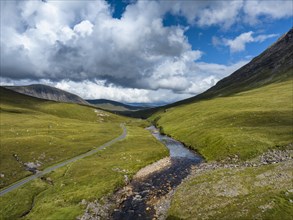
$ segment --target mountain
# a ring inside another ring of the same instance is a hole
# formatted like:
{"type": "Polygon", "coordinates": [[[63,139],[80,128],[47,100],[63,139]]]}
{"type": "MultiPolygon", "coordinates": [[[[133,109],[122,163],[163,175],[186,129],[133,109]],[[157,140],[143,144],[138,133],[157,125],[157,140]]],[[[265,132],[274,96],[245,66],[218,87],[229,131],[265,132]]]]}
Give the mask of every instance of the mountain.
{"type": "Polygon", "coordinates": [[[85,100],[89,103],[96,106],[97,107],[105,110],[114,111],[135,111],[144,109],[149,108],[142,105],[138,105],[134,106],[135,105],[130,105],[114,101],[105,99],[96,99],[94,100],[85,100]]]}
{"type": "Polygon", "coordinates": [[[203,100],[206,100],[217,97],[224,97],[252,89],[261,87],[272,83],[284,81],[293,77],[293,28],[286,33],[277,40],[277,41],[258,56],[253,59],[248,63],[230,75],[220,80],[217,84],[206,91],[196,96],[170,104],[164,106],[152,108],[135,112],[125,112],[123,115],[141,118],[147,118],[157,112],[170,108],[203,100]]]}
{"type": "Polygon", "coordinates": [[[292,130],[293,118],[293,107],[292,103],[293,97],[293,29],[283,36],[275,43],[249,63],[233,73],[229,76],[221,80],[214,86],[205,92],[197,96],[159,108],[137,112],[146,116],[151,115],[150,119],[165,133],[180,141],[201,153],[208,161],[218,160],[222,160],[236,156],[242,160],[252,158],[270,149],[278,147],[284,147],[293,142],[292,130]]]}
{"type": "Polygon", "coordinates": [[[140,107],[151,108],[162,106],[164,106],[170,103],[168,102],[164,102],[148,103],[133,102],[131,103],[126,103],[127,105],[140,107]]]}
{"type": "MultiPolygon", "coordinates": [[[[195,216],[210,219],[252,219],[262,215],[259,219],[290,219],[293,213],[287,198],[283,196],[288,187],[292,185],[292,175],[288,174],[293,170],[292,158],[293,146],[293,65],[293,39],[292,29],[275,43],[252,61],[229,76],[219,81],[216,85],[200,95],[157,109],[151,109],[154,113],[150,118],[162,132],[182,142],[187,146],[199,152],[207,161],[205,169],[200,165],[196,172],[188,177],[186,181],[177,188],[168,211],[168,219],[191,219],[195,216]],[[280,202],[275,204],[266,210],[259,208],[271,205],[272,198],[280,202]],[[278,178],[281,173],[285,178],[278,178]],[[197,201],[203,201],[200,205],[197,201]],[[263,191],[264,186],[268,189],[263,191]],[[273,184],[272,180],[276,180],[273,184]]],[[[145,116],[152,113],[144,111],[145,116]]]]}
{"type": "Polygon", "coordinates": [[[270,84],[270,83],[279,82],[293,77],[292,68],[293,70],[293,27],[287,33],[280,37],[277,41],[258,56],[253,59],[247,64],[242,67],[227,77],[220,80],[217,84],[201,94],[194,97],[177,102],[168,106],[174,106],[191,102],[204,99],[209,99],[214,97],[225,96],[248,90],[270,84]]]}
{"type": "Polygon", "coordinates": [[[32,84],[34,85],[22,86],[5,86],[5,88],[27,95],[39,98],[44,99],[61,102],[75,103],[80,104],[88,105],[90,103],[88,103],[80,97],[71,93],[47,85],[39,84],[32,84]]]}

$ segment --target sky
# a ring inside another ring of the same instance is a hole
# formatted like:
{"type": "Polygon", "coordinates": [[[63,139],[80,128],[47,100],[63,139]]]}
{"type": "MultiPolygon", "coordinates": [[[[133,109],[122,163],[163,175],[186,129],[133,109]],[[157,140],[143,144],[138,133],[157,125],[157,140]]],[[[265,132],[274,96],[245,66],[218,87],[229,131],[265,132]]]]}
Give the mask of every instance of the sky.
{"type": "Polygon", "coordinates": [[[6,1],[1,0],[1,85],[26,85],[40,83],[53,86],[76,94],[86,99],[108,99],[128,103],[168,103],[194,96],[204,91],[214,85],[221,79],[231,74],[267,48],[292,27],[293,2],[284,0],[280,1],[260,0],[211,1],[158,0],[151,1],[143,0],[125,0],[117,1],[111,0],[73,1],[67,0],[60,1],[56,0],[6,1]]]}

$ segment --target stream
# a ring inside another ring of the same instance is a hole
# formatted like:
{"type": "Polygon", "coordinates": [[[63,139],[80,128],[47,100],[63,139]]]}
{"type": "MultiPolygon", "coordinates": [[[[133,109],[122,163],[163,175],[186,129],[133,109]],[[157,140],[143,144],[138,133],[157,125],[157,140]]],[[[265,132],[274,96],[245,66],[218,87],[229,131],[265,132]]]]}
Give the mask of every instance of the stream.
{"type": "Polygon", "coordinates": [[[171,165],[147,176],[147,177],[141,180],[133,180],[130,184],[133,192],[116,208],[112,214],[112,219],[125,219],[129,220],[136,219],[158,219],[154,204],[156,204],[161,198],[165,196],[179,185],[189,174],[192,166],[196,165],[202,162],[203,158],[194,152],[188,149],[181,143],[165,135],[160,134],[157,128],[153,126],[147,128],[157,140],[161,141],[170,150],[171,165]]]}

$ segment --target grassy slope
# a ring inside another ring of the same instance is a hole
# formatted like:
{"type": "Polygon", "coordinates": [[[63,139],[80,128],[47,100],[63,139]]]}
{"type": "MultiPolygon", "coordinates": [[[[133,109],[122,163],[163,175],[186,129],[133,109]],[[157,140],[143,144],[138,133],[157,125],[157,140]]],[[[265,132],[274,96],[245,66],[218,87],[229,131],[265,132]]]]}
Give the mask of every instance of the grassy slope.
{"type": "Polygon", "coordinates": [[[292,178],[292,160],[287,162],[259,167],[240,168],[226,169],[222,168],[218,170],[208,172],[194,176],[179,187],[172,201],[168,215],[168,219],[244,219],[288,220],[292,219],[293,213],[292,201],[293,199],[292,178]]]}
{"type": "Polygon", "coordinates": [[[17,190],[7,194],[1,198],[0,205],[0,219],[17,219],[24,213],[30,209],[33,201],[34,205],[30,213],[24,219],[74,219],[83,213],[85,206],[79,203],[83,200],[92,201],[112,192],[116,188],[124,184],[124,175],[132,176],[141,168],[167,155],[169,151],[147,131],[139,126],[144,125],[142,121],[135,124],[131,122],[128,126],[128,134],[126,139],[109,147],[95,155],[85,158],[70,165],[59,169],[48,175],[55,185],[50,185],[39,179],[24,186],[17,190]]]}
{"type": "Polygon", "coordinates": [[[285,145],[293,141],[292,131],[293,113],[293,79],[282,82],[271,84],[260,88],[236,94],[229,97],[224,97],[203,101],[193,103],[168,109],[166,112],[160,112],[153,115],[150,119],[156,121],[165,133],[170,135],[176,139],[181,141],[192,148],[200,152],[208,161],[225,159],[226,157],[237,154],[243,160],[254,157],[272,147],[285,145]]]}
{"type": "Polygon", "coordinates": [[[59,103],[42,100],[16,93],[1,87],[0,113],[1,139],[0,173],[4,174],[4,178],[0,178],[0,188],[6,186],[30,174],[12,155],[17,154],[19,158],[22,162],[35,162],[40,161],[42,165],[40,169],[87,151],[121,134],[121,129],[118,124],[127,119],[108,113],[102,113],[108,116],[100,116],[95,112],[93,108],[74,104],[59,103]]]}

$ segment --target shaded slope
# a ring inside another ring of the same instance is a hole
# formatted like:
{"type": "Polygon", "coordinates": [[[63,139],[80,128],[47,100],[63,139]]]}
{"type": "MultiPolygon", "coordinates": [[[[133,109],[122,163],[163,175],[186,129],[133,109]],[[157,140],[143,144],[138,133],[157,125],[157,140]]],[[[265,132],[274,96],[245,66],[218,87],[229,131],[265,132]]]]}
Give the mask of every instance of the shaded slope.
{"type": "Polygon", "coordinates": [[[253,59],[247,64],[242,67],[233,73],[229,76],[219,81],[217,84],[201,94],[191,98],[171,104],[170,106],[175,106],[188,103],[199,100],[212,98],[221,96],[225,96],[248,90],[266,85],[272,83],[286,80],[293,77],[293,71],[292,73],[293,65],[293,27],[289,32],[285,34],[281,37],[272,45],[262,53],[258,56],[253,59]]]}
{"type": "Polygon", "coordinates": [[[136,111],[138,110],[145,109],[148,107],[134,106],[128,105],[123,103],[110,100],[104,99],[96,99],[94,100],[85,100],[89,103],[98,107],[99,108],[111,111],[136,111]]]}
{"type": "Polygon", "coordinates": [[[34,85],[22,86],[6,86],[5,88],[27,95],[43,99],[51,100],[60,102],[64,102],[82,104],[88,104],[87,102],[78,96],[73,94],[54,87],[49,86],[40,84],[32,84],[34,85]]]}
{"type": "Polygon", "coordinates": [[[284,81],[293,78],[293,29],[292,29],[281,37],[276,42],[258,56],[229,76],[219,81],[217,84],[206,91],[196,96],[160,107],[137,111],[138,112],[125,112],[124,115],[135,117],[147,118],[156,112],[173,107],[214,98],[232,95],[244,91],[264,86],[272,83],[284,81]]]}

